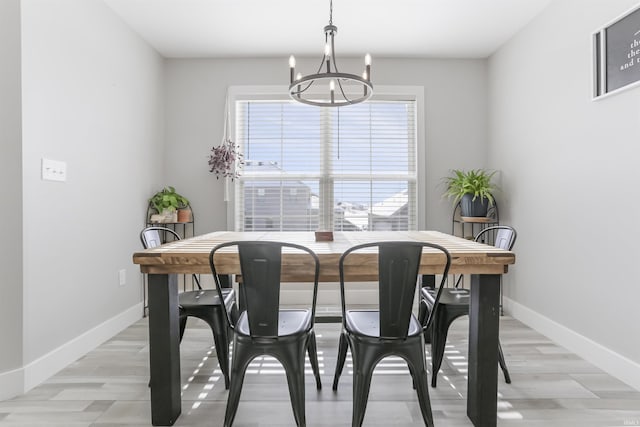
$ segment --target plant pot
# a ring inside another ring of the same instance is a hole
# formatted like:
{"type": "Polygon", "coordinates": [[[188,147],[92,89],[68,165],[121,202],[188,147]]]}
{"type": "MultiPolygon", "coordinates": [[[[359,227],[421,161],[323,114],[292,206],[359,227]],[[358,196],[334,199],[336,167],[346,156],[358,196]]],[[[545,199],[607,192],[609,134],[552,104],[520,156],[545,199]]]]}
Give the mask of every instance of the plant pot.
{"type": "Polygon", "coordinates": [[[177,222],[184,223],[190,222],[191,220],[191,213],[190,209],[179,209],[177,212],[177,222]]]}
{"type": "Polygon", "coordinates": [[[163,209],[162,214],[164,218],[163,223],[173,223],[177,222],[177,211],[175,210],[171,210],[167,208],[163,209]]]}
{"type": "Polygon", "coordinates": [[[473,200],[473,194],[465,194],[460,201],[461,212],[461,216],[466,217],[487,217],[488,206],[489,204],[487,198],[477,198],[473,200]]]}

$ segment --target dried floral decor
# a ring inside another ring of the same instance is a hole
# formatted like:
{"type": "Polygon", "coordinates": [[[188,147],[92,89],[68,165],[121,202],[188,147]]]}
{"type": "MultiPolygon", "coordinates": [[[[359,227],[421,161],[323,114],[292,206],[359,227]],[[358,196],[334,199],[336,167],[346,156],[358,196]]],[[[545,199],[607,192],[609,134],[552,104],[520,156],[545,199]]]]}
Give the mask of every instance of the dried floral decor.
{"type": "Polygon", "coordinates": [[[239,152],[238,148],[234,142],[229,138],[225,138],[221,145],[212,148],[208,163],[211,172],[216,174],[216,178],[230,178],[233,180],[240,177],[241,173],[241,169],[244,164],[243,154],[239,152]]]}

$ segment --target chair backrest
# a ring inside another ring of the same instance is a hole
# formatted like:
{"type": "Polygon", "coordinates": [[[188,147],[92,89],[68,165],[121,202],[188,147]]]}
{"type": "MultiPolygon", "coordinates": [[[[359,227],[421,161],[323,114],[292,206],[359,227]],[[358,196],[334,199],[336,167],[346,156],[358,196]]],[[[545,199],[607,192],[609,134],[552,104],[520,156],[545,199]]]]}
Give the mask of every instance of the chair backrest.
{"type": "Polygon", "coordinates": [[[140,238],[143,246],[146,249],[155,247],[159,246],[165,242],[166,236],[168,234],[172,236],[173,240],[181,240],[179,234],[173,230],[169,228],[163,227],[153,226],[151,227],[147,227],[142,230],[140,234],[140,238]],[[161,231],[164,234],[161,237],[161,231]]]}
{"type": "Polygon", "coordinates": [[[366,250],[374,247],[378,249],[378,296],[379,324],[380,338],[406,338],[409,330],[409,324],[418,282],[418,274],[424,247],[441,252],[444,256],[441,282],[436,299],[436,305],[451,264],[451,256],[445,248],[439,245],[425,242],[405,241],[392,241],[361,244],[353,247],[344,252],[339,261],[340,285],[343,323],[347,307],[345,289],[345,283],[349,277],[345,271],[348,258],[356,252],[366,250]]]}
{"type": "MultiPolygon", "coordinates": [[[[296,264],[314,265],[313,273],[309,273],[308,277],[313,279],[313,297],[310,305],[311,311],[312,327],[315,312],[319,274],[319,260],[316,254],[307,247],[291,243],[263,241],[235,241],[218,245],[210,251],[209,261],[218,291],[222,296],[222,288],[216,267],[216,253],[225,248],[236,247],[240,265],[242,290],[248,319],[250,332],[252,337],[277,337],[280,306],[280,294],[283,248],[287,252],[285,256],[301,256],[306,259],[296,261],[296,264]]],[[[233,323],[229,316],[229,323],[233,328],[233,323]]]]}
{"type": "MultiPolygon", "coordinates": [[[[181,240],[180,235],[175,231],[169,228],[156,226],[147,227],[141,231],[140,236],[141,241],[144,248],[147,249],[159,246],[167,242],[166,239],[167,235],[171,236],[173,241],[177,240],[181,240]]],[[[192,278],[193,281],[200,290],[202,289],[200,282],[197,276],[193,273],[192,278]]]]}
{"type": "Polygon", "coordinates": [[[508,226],[492,226],[484,229],[477,234],[475,238],[475,242],[485,242],[491,235],[493,238],[493,245],[498,248],[511,251],[515,243],[517,236],[516,230],[512,227],[508,226]]]}

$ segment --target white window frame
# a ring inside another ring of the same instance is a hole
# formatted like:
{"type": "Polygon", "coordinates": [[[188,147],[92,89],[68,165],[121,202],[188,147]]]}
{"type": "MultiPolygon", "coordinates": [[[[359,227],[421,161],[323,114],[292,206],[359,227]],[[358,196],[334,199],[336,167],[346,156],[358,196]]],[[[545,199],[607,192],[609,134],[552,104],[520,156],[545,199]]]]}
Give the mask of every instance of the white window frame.
{"type": "MultiPolygon", "coordinates": [[[[424,88],[420,86],[398,86],[394,85],[386,86],[376,86],[371,100],[406,100],[415,101],[416,119],[416,169],[416,209],[417,230],[425,230],[426,222],[426,157],[424,119],[424,88]]],[[[230,86],[228,90],[228,101],[230,126],[229,133],[232,140],[236,141],[236,101],[257,100],[289,100],[287,86],[230,86]]],[[[227,230],[235,230],[236,190],[237,186],[227,183],[230,187],[228,192],[227,209],[227,230]]]]}

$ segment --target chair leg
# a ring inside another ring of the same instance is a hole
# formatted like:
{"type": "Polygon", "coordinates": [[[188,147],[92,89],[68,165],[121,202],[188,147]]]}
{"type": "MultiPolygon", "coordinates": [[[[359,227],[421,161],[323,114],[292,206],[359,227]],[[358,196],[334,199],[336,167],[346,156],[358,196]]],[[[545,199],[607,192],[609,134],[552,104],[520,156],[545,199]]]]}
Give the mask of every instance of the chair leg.
{"type": "Polygon", "coordinates": [[[377,362],[376,351],[371,348],[363,348],[362,351],[354,351],[352,345],[352,355],[354,368],[353,379],[353,402],[352,427],[358,427],[362,426],[366,410],[370,389],[372,373],[377,362]]]}
{"type": "MultiPolygon", "coordinates": [[[[431,314],[431,308],[422,300],[418,309],[418,320],[423,327],[429,318],[429,314],[431,314]]],[[[433,324],[427,329],[425,329],[424,334],[424,340],[425,344],[431,344],[431,328],[433,328],[433,324]]]]}
{"type": "Polygon", "coordinates": [[[235,417],[238,407],[246,370],[253,357],[244,350],[244,346],[236,340],[234,343],[234,351],[231,370],[231,378],[234,378],[230,385],[225,414],[224,427],[231,427],[235,417]]]}
{"type": "Polygon", "coordinates": [[[427,374],[425,366],[426,362],[424,352],[424,345],[421,343],[418,350],[408,355],[408,364],[413,377],[413,383],[417,393],[419,404],[425,425],[429,427],[435,426],[434,425],[433,417],[430,403],[430,399],[428,389],[428,385],[427,374]]]}
{"type": "Polygon", "coordinates": [[[179,341],[181,344],[185,330],[188,316],[181,311],[179,315],[179,326],[180,330],[179,341]]]}
{"type": "Polygon", "coordinates": [[[418,320],[420,324],[424,326],[425,323],[427,319],[427,306],[422,299],[419,305],[418,320]]]}
{"type": "Polygon", "coordinates": [[[316,382],[316,386],[317,390],[321,390],[322,386],[320,377],[318,360],[317,353],[317,346],[315,332],[311,331],[308,339],[307,348],[309,358],[315,378],[316,382]]]}
{"type": "Polygon", "coordinates": [[[335,392],[338,387],[339,377],[341,376],[345,362],[348,348],[348,342],[344,332],[340,334],[336,368],[334,376],[333,386],[332,387],[335,392]]]}
{"type": "Polygon", "coordinates": [[[431,325],[431,347],[432,369],[432,375],[431,386],[435,388],[437,384],[437,376],[441,366],[445,349],[448,330],[448,325],[443,325],[444,321],[443,316],[436,315],[431,325]]]}
{"type": "Polygon", "coordinates": [[[509,372],[507,368],[502,349],[500,342],[498,342],[498,358],[499,364],[503,372],[504,377],[507,384],[511,384],[511,380],[509,372]]]}
{"type": "Polygon", "coordinates": [[[226,322],[224,318],[223,308],[219,306],[219,309],[214,310],[212,314],[209,310],[207,315],[200,317],[203,320],[209,325],[212,331],[215,345],[216,352],[225,383],[225,388],[229,389],[230,384],[229,373],[229,349],[228,332],[226,322]]]}
{"type": "Polygon", "coordinates": [[[287,344],[278,350],[279,359],[285,370],[288,385],[291,404],[297,426],[302,427],[306,426],[305,405],[305,374],[304,370],[305,356],[308,346],[308,339],[306,340],[301,340],[295,343],[287,344]]]}
{"type": "Polygon", "coordinates": [[[231,321],[232,321],[234,325],[237,321],[239,316],[238,307],[237,303],[234,301],[232,304],[230,312],[231,321]]]}
{"type": "MultiPolygon", "coordinates": [[[[431,310],[427,303],[423,300],[420,301],[419,308],[418,320],[423,327],[426,323],[431,310]]],[[[425,330],[424,335],[424,339],[427,344],[431,343],[431,332],[430,334],[431,327],[425,330]]]]}
{"type": "Polygon", "coordinates": [[[417,386],[415,373],[412,366],[409,364],[408,363],[408,368],[410,375],[412,379],[412,387],[415,391],[417,388],[417,386]]]}

